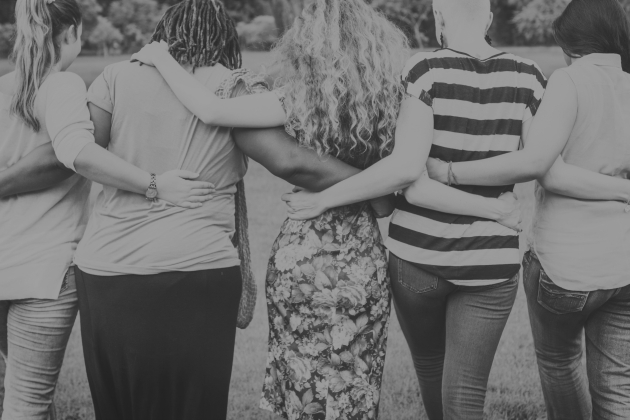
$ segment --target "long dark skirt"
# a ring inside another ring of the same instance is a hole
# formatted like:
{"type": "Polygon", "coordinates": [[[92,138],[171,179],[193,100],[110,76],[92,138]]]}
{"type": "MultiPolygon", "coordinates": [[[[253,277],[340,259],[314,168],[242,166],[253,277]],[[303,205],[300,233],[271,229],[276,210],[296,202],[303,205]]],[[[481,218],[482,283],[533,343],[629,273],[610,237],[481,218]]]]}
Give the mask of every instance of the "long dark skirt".
{"type": "Polygon", "coordinates": [[[242,284],[240,268],[232,268],[185,273],[177,272],[146,276],[133,275],[109,277],[94,276],[76,269],[82,337],[86,368],[97,420],[220,420],[226,418],[229,388],[233,359],[237,314],[242,284]]]}

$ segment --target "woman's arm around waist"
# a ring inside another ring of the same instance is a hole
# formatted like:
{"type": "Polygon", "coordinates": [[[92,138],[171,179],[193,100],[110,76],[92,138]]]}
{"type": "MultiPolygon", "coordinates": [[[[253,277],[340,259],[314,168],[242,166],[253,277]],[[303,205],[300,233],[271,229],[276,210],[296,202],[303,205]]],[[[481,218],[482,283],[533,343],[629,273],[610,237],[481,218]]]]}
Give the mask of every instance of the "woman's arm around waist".
{"type": "MultiPolygon", "coordinates": [[[[362,171],[331,156],[319,156],[316,151],[299,146],[297,142],[282,127],[266,129],[238,129],[233,131],[234,139],[241,150],[248,156],[265,167],[274,175],[292,184],[307,190],[319,192],[362,171]]],[[[372,200],[372,205],[378,217],[387,217],[393,210],[393,206],[387,198],[372,200]]]]}
{"type": "MultiPolygon", "coordinates": [[[[62,72],[54,75],[54,80],[50,80],[45,111],[46,126],[57,158],[67,167],[93,181],[116,188],[144,195],[152,181],[151,174],[129,163],[95,143],[94,125],[90,120],[90,113],[87,106],[85,83],[74,73],[62,72]]],[[[199,207],[210,198],[214,188],[211,183],[182,179],[187,178],[195,179],[198,175],[184,171],[170,171],[157,178],[158,197],[177,205],[189,208],[199,207]]],[[[98,129],[97,138],[102,137],[104,132],[108,138],[112,115],[104,111],[95,118],[98,129]]],[[[98,140],[104,147],[108,141],[98,140]]]]}
{"type": "Polygon", "coordinates": [[[12,166],[4,171],[0,172],[0,198],[18,194],[28,193],[43,190],[54,186],[69,178],[75,173],[68,169],[60,163],[56,156],[51,143],[45,143],[32,151],[12,166]]]}

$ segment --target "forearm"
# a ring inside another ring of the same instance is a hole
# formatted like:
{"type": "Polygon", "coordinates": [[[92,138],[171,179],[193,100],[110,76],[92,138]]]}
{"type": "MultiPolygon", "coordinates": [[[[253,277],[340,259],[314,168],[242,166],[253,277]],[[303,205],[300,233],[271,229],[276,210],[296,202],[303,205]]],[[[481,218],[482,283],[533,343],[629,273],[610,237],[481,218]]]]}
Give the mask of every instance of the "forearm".
{"type": "Polygon", "coordinates": [[[50,143],[40,146],[21,159],[14,165],[4,171],[0,172],[0,198],[12,195],[32,192],[45,189],[56,185],[73,175],[74,172],[62,166],[58,160],[50,143]]]}
{"type": "Polygon", "coordinates": [[[77,156],[74,162],[75,170],[81,175],[95,182],[122,190],[140,194],[145,193],[151,181],[150,174],[125,161],[94,143],[90,143],[85,146],[77,156]]]}
{"type": "Polygon", "coordinates": [[[328,209],[351,204],[372,199],[378,197],[385,196],[404,189],[411,185],[422,173],[411,168],[400,166],[397,160],[390,156],[383,159],[360,173],[337,184],[322,192],[322,198],[323,202],[328,209]]]}
{"type": "Polygon", "coordinates": [[[565,163],[563,159],[559,157],[552,167],[539,181],[546,190],[562,195],[578,199],[593,200],[603,200],[629,202],[630,198],[630,181],[625,179],[605,175],[572,165],[565,163]]]}
{"type": "MultiPolygon", "coordinates": [[[[537,157],[526,150],[520,150],[491,158],[482,160],[463,162],[456,162],[452,163],[452,170],[456,182],[461,185],[497,186],[514,184],[532,181],[545,173],[548,168],[545,162],[537,159],[537,157]]],[[[446,182],[447,175],[446,170],[446,165],[444,165],[443,173],[439,177],[439,181],[446,182]]]]}
{"type": "Polygon", "coordinates": [[[271,129],[242,129],[234,130],[233,135],[238,146],[245,154],[262,165],[276,176],[285,180],[290,183],[311,191],[319,192],[335,184],[360,172],[360,170],[333,157],[321,157],[313,150],[299,146],[296,140],[287,134],[283,128],[275,128],[271,129]]]}
{"type": "Polygon", "coordinates": [[[480,196],[464,192],[442,184],[429,178],[425,173],[422,177],[405,190],[405,197],[410,204],[432,210],[459,215],[474,216],[494,220],[499,219],[502,215],[499,200],[480,196]]]}

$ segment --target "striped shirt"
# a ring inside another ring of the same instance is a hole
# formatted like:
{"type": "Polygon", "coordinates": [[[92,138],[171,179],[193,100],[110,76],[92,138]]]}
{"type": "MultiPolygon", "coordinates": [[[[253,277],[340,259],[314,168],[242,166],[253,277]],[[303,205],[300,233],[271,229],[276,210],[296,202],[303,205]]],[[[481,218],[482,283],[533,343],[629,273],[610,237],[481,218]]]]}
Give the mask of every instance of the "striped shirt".
{"type": "MultiPolygon", "coordinates": [[[[430,157],[453,162],[481,160],[518,150],[524,122],[535,115],[543,96],[546,81],[539,67],[533,62],[508,53],[501,53],[484,60],[449,49],[443,49],[433,52],[420,52],[410,59],[402,76],[407,94],[419,99],[432,108],[434,115],[434,134],[430,157]]],[[[414,206],[408,203],[402,195],[398,195],[396,210],[392,219],[387,246],[392,253],[441,278],[449,280],[456,284],[473,286],[498,283],[512,278],[520,270],[519,238],[516,232],[493,221],[476,217],[455,215],[414,206]]],[[[513,189],[514,185],[502,186],[479,186],[459,185],[453,187],[476,195],[495,198],[513,189]]]]}

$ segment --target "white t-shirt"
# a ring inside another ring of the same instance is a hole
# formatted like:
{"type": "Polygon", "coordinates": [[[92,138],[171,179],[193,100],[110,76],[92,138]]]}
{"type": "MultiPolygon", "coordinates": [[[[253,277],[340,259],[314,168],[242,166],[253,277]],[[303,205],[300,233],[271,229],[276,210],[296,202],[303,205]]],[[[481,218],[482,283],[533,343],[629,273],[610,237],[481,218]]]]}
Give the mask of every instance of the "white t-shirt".
{"type": "MultiPolygon", "coordinates": [[[[76,174],[59,184],[42,191],[11,196],[0,199],[0,300],[8,300],[34,298],[43,299],[57,299],[66,272],[71,264],[74,252],[86,226],[88,212],[87,205],[91,182],[76,174]]],[[[11,96],[0,93],[0,171],[6,170],[36,148],[51,141],[60,159],[71,167],[73,161],[85,145],[94,141],[92,134],[93,129],[86,102],[86,88],[82,79],[74,73],[61,72],[49,76],[39,89],[35,104],[35,111],[41,126],[39,133],[32,130],[18,117],[10,114],[11,96]]]]}

